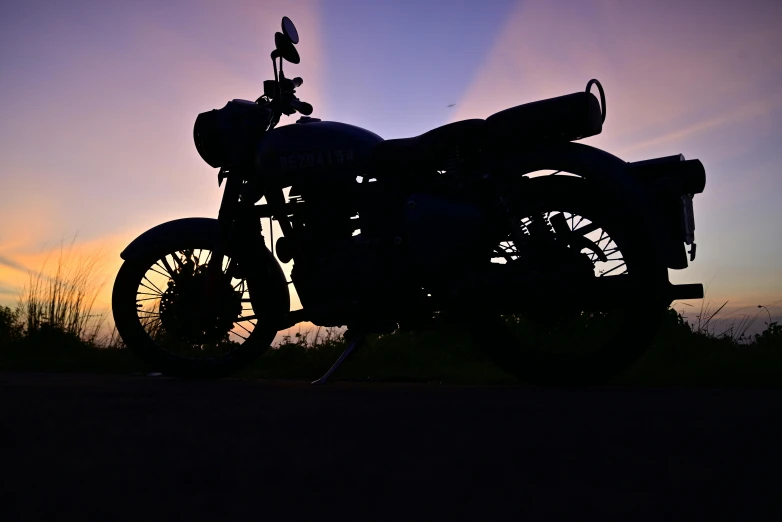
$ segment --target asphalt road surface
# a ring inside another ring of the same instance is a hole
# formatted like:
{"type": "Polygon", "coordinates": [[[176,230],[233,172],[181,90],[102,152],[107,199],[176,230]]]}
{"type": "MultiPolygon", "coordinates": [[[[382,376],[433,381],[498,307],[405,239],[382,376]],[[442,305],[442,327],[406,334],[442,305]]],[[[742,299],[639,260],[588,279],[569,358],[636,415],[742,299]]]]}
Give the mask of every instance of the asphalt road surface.
{"type": "Polygon", "coordinates": [[[87,521],[146,520],[608,520],[782,520],[782,390],[629,389],[554,390],[519,387],[467,387],[338,383],[316,388],[302,383],[230,380],[192,383],[159,377],[74,375],[0,375],[0,447],[0,520],[87,521]]]}

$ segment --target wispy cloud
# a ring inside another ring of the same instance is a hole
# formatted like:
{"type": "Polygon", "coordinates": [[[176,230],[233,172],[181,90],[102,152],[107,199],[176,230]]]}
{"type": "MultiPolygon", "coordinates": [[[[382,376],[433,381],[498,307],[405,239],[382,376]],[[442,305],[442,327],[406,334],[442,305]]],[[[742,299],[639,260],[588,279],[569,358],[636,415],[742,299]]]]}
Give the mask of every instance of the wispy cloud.
{"type": "Polygon", "coordinates": [[[768,99],[751,101],[732,109],[721,112],[716,115],[690,124],[683,127],[675,128],[661,136],[638,142],[621,149],[620,154],[625,155],[630,155],[636,152],[662,145],[677,143],[681,144],[685,140],[702,134],[706,132],[716,130],[728,126],[743,125],[756,119],[765,117],[771,113],[782,108],[782,98],[775,96],[768,99]]]}
{"type": "Polygon", "coordinates": [[[0,255],[0,265],[4,266],[20,271],[26,272],[29,270],[24,265],[6,256],[0,255]]]}
{"type": "Polygon", "coordinates": [[[782,293],[782,280],[778,276],[782,257],[772,238],[780,236],[776,227],[782,218],[778,203],[780,150],[769,143],[782,132],[782,99],[779,94],[782,65],[781,3],[760,1],[703,3],[662,0],[652,3],[612,0],[555,1],[529,0],[519,3],[498,36],[496,44],[456,108],[453,119],[484,118],[507,107],[579,91],[590,77],[600,79],[607,91],[607,118],[602,134],[584,141],[629,161],[678,153],[701,159],[707,168],[707,190],[695,200],[699,258],[686,271],[670,271],[674,282],[703,282],[717,267],[724,267],[726,275],[714,284],[709,297],[749,306],[776,300],[782,293]]]}

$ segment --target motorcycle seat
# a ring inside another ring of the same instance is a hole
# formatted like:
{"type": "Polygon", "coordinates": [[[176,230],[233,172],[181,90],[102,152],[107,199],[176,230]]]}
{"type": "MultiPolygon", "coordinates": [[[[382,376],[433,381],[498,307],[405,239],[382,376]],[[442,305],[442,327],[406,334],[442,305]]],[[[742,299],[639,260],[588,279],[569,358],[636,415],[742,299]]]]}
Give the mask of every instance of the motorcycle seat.
{"type": "Polygon", "coordinates": [[[478,119],[470,119],[447,124],[429,131],[416,137],[386,140],[378,143],[374,147],[373,156],[374,164],[384,170],[400,168],[413,167],[417,170],[431,168],[441,169],[440,163],[447,159],[449,151],[464,145],[473,145],[478,142],[486,120],[478,119]]]}
{"type": "Polygon", "coordinates": [[[599,134],[602,130],[603,113],[596,97],[591,92],[579,92],[571,94],[524,104],[495,113],[484,120],[474,119],[459,121],[436,128],[416,137],[386,140],[376,144],[373,153],[373,163],[377,168],[388,171],[402,169],[423,170],[442,169],[449,159],[454,149],[481,149],[501,147],[517,147],[543,141],[572,141],[599,134]]]}
{"type": "Polygon", "coordinates": [[[550,141],[572,141],[599,134],[602,130],[603,113],[596,97],[590,92],[580,92],[520,105],[496,113],[486,118],[485,135],[486,143],[490,145],[518,145],[531,142],[550,141]]]}

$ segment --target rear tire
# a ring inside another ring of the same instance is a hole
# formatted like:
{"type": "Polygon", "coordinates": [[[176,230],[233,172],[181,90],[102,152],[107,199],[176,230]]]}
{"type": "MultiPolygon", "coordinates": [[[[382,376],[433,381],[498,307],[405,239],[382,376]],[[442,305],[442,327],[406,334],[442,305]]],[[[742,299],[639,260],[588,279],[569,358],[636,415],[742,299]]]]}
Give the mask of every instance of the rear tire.
{"type": "MultiPolygon", "coordinates": [[[[634,207],[627,204],[628,195],[622,200],[605,188],[581,178],[569,176],[547,176],[524,181],[523,191],[509,196],[518,200],[522,197],[527,214],[550,211],[547,217],[557,213],[587,217],[605,231],[623,256],[630,289],[623,301],[610,310],[596,315],[579,307],[578,303],[562,303],[563,307],[572,306],[576,311],[569,323],[564,319],[554,326],[537,319],[535,312],[513,317],[479,313],[471,328],[474,342],[504,371],[526,382],[541,385],[586,385],[604,383],[637,362],[653,341],[663,315],[670,301],[666,302],[667,268],[658,261],[646,215],[641,204],[634,207]],[[608,331],[605,338],[590,344],[585,326],[595,331],[608,331]]],[[[543,310],[556,318],[560,310],[543,310]]]]}

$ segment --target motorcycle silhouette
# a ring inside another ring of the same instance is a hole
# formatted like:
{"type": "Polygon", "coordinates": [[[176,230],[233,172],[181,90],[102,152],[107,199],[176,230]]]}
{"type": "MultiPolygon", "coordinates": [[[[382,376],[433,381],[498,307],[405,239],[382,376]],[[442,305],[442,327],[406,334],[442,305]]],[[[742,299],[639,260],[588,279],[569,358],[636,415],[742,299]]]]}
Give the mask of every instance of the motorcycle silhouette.
{"type": "Polygon", "coordinates": [[[161,224],[141,234],[120,253],[124,261],[113,286],[112,305],[116,327],[128,347],[145,361],[167,375],[204,378],[230,375],[266,351],[277,333],[305,320],[321,326],[347,326],[348,349],[317,383],[323,383],[368,334],[445,329],[462,331],[502,369],[528,382],[543,384],[587,384],[605,381],[633,364],[650,345],[666,309],[674,299],[703,298],[701,284],[671,285],[667,269],[683,269],[695,258],[693,196],[705,189],[705,171],[701,162],[678,155],[629,163],[599,149],[573,142],[600,133],[607,113],[602,84],[590,79],[585,91],[508,108],[487,118],[454,122],[412,138],[386,140],[360,127],[310,117],[313,107],[295,97],[303,79],[285,77],[283,63],[299,64],[297,29],[285,16],[271,56],[275,79],[263,82],[263,95],[255,101],[232,100],[222,108],[197,115],[193,137],[200,156],[218,171],[218,185],[226,184],[217,219],[187,218],[161,224]],[[288,284],[280,263],[292,263],[291,276],[303,308],[291,311],[288,284]],[[293,124],[276,128],[282,115],[303,115],[293,124]],[[263,219],[268,219],[271,241],[267,244],[262,233],[263,219]],[[274,240],[271,220],[278,222],[282,235],[274,240]]]}

